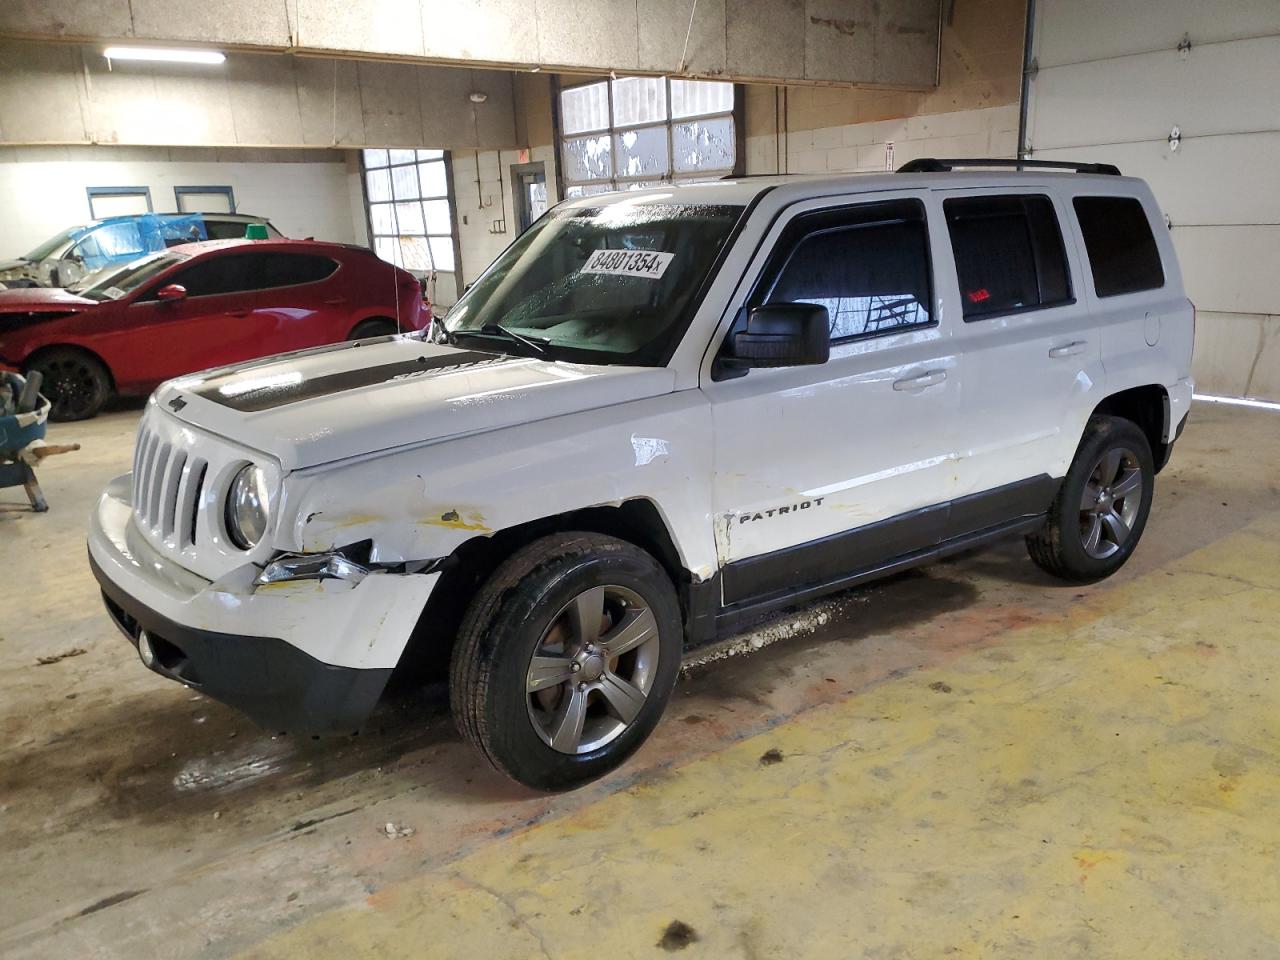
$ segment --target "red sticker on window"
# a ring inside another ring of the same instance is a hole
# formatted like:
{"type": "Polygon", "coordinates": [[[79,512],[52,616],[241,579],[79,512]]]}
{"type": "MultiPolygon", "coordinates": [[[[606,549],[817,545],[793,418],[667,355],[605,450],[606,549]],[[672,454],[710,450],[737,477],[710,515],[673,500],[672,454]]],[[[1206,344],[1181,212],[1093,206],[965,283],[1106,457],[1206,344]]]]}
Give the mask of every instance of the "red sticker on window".
{"type": "Polygon", "coordinates": [[[990,292],[985,288],[979,288],[979,289],[967,292],[967,298],[973,303],[980,303],[991,298],[990,292]]]}

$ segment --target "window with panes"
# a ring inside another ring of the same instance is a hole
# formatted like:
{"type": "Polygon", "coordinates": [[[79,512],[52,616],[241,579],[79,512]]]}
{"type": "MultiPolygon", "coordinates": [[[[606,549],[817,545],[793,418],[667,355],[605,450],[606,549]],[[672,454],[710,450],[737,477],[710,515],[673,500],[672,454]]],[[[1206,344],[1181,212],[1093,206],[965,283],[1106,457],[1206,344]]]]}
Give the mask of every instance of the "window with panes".
{"type": "Polygon", "coordinates": [[[635,189],[675,180],[716,179],[734,171],[737,153],[733,83],[648,77],[622,77],[567,87],[560,92],[561,152],[562,173],[567,197],[584,196],[620,189],[635,189]]]}
{"type": "Polygon", "coordinates": [[[386,149],[364,149],[362,153],[365,195],[373,248],[380,258],[418,274],[455,271],[454,231],[448,196],[448,180],[444,152],[439,150],[386,149]]]}

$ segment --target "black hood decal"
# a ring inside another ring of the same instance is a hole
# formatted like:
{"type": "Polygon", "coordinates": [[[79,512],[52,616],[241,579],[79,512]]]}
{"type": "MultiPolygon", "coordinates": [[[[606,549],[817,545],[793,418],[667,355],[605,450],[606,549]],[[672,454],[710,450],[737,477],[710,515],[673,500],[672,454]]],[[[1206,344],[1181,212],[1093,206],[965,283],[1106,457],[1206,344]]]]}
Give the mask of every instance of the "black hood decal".
{"type": "Polygon", "coordinates": [[[477,351],[451,351],[446,353],[322,375],[309,379],[293,380],[286,376],[254,375],[241,372],[226,373],[206,381],[192,394],[242,412],[258,412],[293,403],[395,380],[406,380],[425,375],[438,375],[456,370],[507,362],[517,359],[506,355],[477,351]]]}

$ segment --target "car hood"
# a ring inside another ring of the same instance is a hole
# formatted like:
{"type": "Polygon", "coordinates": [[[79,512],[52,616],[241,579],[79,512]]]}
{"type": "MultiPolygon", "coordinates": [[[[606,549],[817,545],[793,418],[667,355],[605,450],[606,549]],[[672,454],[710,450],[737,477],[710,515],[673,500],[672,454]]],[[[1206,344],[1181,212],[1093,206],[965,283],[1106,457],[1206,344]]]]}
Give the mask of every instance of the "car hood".
{"type": "Polygon", "coordinates": [[[672,392],[676,378],[669,369],[563,363],[434,344],[413,335],[324,347],[184,377],[162,385],[153,399],[161,408],[194,425],[275,457],[286,472],[367,454],[472,434],[672,392]]]}
{"type": "Polygon", "coordinates": [[[99,306],[99,301],[81,297],[59,288],[20,288],[0,291],[0,313],[25,313],[55,311],[61,314],[86,310],[99,306]]]}

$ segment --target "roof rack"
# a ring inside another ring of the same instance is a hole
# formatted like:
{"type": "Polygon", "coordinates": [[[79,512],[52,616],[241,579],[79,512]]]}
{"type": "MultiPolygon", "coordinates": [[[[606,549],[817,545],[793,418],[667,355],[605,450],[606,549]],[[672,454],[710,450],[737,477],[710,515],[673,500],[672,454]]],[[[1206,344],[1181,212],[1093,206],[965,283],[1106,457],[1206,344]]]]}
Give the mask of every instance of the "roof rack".
{"type": "Polygon", "coordinates": [[[958,168],[973,167],[991,167],[1014,168],[1018,170],[1031,169],[1062,169],[1071,170],[1079,173],[1120,176],[1120,170],[1114,164],[1100,163],[1085,163],[1064,161],[997,158],[976,158],[954,159],[919,158],[908,162],[897,169],[897,173],[925,173],[948,172],[958,168]]]}

